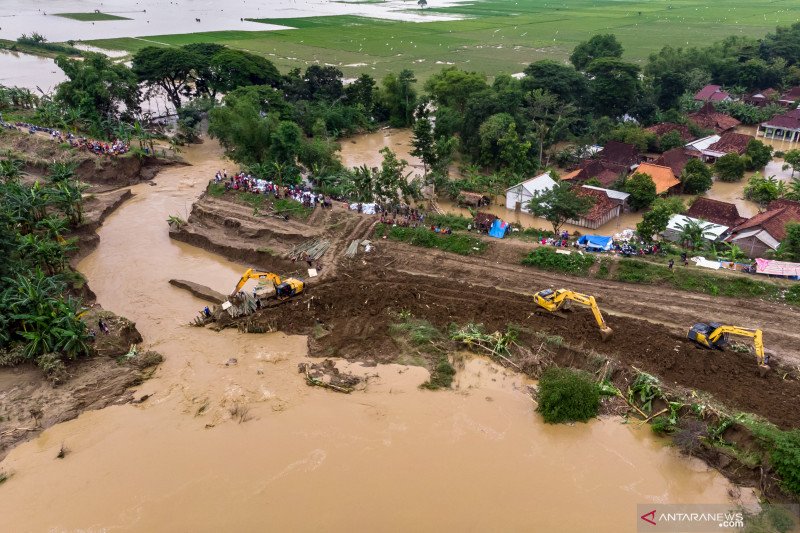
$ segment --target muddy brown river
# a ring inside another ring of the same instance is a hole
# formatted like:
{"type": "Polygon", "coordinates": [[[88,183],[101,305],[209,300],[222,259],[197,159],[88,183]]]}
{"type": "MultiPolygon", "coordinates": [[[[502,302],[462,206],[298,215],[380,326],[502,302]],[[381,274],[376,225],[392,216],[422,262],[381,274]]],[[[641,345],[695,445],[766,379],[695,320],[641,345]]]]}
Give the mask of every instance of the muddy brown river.
{"type": "Polygon", "coordinates": [[[157,186],[135,186],[136,197],[110,216],[100,231],[100,246],[79,265],[104,307],[135,320],[148,347],[162,352],[166,359],[153,378],[140,387],[135,396],[152,395],[143,404],[113,406],[55,426],[13,450],[0,467],[14,475],[0,487],[1,531],[269,531],[369,530],[376,531],[507,530],[617,532],[635,530],[637,502],[725,503],[736,490],[727,480],[698,461],[687,459],[652,435],[650,429],[612,417],[578,425],[546,426],[535,412],[525,378],[480,358],[466,359],[453,391],[429,392],[417,388],[428,376],[422,368],[390,365],[368,368],[340,363],[356,372],[370,376],[366,390],[344,395],[306,386],[296,364],[306,357],[306,338],[281,334],[245,335],[229,330],[217,333],[185,325],[205,304],[166,282],[173,277],[193,280],[227,293],[245,266],[168,239],[166,220],[171,213],[184,217],[214,171],[222,165],[219,148],[209,141],[185,153],[194,166],[167,169],[156,177],[157,186]],[[70,450],[65,459],[55,459],[62,443],[70,450]]]}

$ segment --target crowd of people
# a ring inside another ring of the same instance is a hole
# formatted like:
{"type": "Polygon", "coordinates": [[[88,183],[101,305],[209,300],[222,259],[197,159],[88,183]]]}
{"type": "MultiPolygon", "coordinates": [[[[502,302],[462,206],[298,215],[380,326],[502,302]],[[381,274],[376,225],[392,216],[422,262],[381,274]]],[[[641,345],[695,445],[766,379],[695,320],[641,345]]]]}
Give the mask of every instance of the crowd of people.
{"type": "Polygon", "coordinates": [[[250,174],[243,172],[236,173],[229,176],[226,170],[220,170],[215,173],[214,182],[223,184],[227,190],[246,191],[256,194],[270,195],[276,199],[283,198],[289,198],[301,203],[304,207],[313,208],[319,205],[322,209],[332,207],[332,199],[320,193],[314,193],[308,186],[294,185],[282,186],[272,181],[254,177],[250,174]]]}
{"type": "Polygon", "coordinates": [[[110,143],[94,140],[68,133],[66,135],[58,129],[40,126],[24,122],[17,122],[13,123],[7,122],[0,115],[0,127],[5,129],[24,132],[25,131],[32,135],[38,133],[43,133],[48,135],[52,140],[62,144],[67,143],[73,148],[80,150],[85,150],[96,155],[121,155],[130,151],[130,144],[118,139],[110,143]]]}

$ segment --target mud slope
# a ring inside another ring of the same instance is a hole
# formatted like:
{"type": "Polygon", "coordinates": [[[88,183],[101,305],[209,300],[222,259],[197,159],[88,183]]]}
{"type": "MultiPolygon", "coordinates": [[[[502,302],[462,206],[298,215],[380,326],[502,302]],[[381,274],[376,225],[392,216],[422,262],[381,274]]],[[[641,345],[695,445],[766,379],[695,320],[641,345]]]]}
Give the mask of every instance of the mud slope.
{"type": "MultiPolygon", "coordinates": [[[[453,323],[482,322],[490,332],[513,324],[562,336],[570,344],[613,357],[624,363],[655,374],[667,382],[710,393],[735,411],[750,411],[766,417],[782,427],[800,427],[800,412],[796,408],[800,399],[800,382],[792,379],[782,380],[775,371],[766,378],[759,378],[752,356],[730,352],[713,352],[701,349],[662,326],[634,318],[611,316],[609,323],[616,333],[609,343],[600,343],[596,326],[588,313],[574,313],[571,320],[563,320],[531,314],[530,300],[526,296],[474,285],[450,276],[425,277],[379,268],[385,257],[375,256],[368,264],[354,263],[347,272],[310,288],[305,298],[261,313],[260,318],[287,332],[307,333],[315,326],[321,325],[330,333],[310,342],[312,355],[362,359],[369,358],[381,362],[391,361],[397,351],[388,329],[399,311],[410,311],[415,317],[427,319],[441,328],[453,323]]],[[[522,341],[536,342],[530,333],[523,333],[522,341]]]]}

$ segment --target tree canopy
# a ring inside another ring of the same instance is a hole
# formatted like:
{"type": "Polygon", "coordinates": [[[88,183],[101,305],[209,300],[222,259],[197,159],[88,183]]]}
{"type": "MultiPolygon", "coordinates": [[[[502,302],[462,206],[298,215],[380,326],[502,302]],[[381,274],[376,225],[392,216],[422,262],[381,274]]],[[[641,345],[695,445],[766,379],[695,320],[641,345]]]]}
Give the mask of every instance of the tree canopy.
{"type": "Polygon", "coordinates": [[[577,45],[570,56],[570,61],[578,71],[585,70],[595,60],[603,58],[621,58],[623,53],[623,48],[617,40],[615,35],[611,34],[600,34],[592,36],[588,41],[581,42],[577,45]]]}
{"type": "Polygon", "coordinates": [[[562,225],[569,220],[575,220],[586,214],[594,204],[594,198],[577,194],[569,183],[564,181],[559,181],[550,189],[543,191],[538,191],[530,201],[527,207],[533,215],[545,218],[553,226],[553,232],[557,234],[562,225]]]}

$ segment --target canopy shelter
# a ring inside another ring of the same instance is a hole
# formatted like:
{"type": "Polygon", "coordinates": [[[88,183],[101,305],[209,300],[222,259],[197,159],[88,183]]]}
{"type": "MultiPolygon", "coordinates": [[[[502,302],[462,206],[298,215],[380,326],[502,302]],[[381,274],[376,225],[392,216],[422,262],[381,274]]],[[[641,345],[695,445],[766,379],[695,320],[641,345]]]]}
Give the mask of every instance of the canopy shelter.
{"type": "Polygon", "coordinates": [[[590,251],[610,251],[612,244],[612,237],[608,236],[588,235],[583,235],[577,241],[579,245],[584,246],[590,251]]]}

